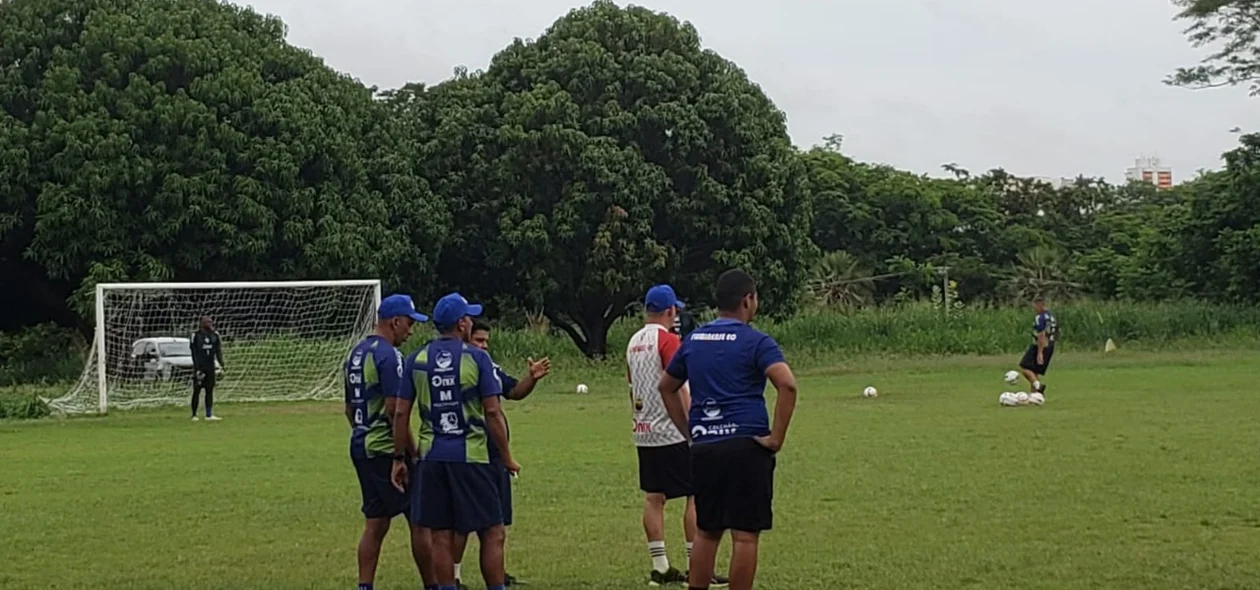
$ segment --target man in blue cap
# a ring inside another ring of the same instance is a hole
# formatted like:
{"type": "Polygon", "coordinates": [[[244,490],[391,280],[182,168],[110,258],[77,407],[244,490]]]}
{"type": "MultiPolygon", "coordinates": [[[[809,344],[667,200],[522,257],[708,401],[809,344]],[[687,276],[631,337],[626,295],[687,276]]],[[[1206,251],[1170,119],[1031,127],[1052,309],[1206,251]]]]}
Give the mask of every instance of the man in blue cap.
{"type": "MultiPolygon", "coordinates": [[[[652,565],[648,584],[656,586],[687,582],[687,574],[670,565],[665,545],[665,507],[668,500],[682,498],[687,501],[684,516],[684,535],[689,563],[696,534],[696,514],[692,498],[691,453],[687,438],[670,420],[659,390],[659,384],[668,366],[681,346],[680,337],[671,330],[684,306],[671,286],[663,284],[650,288],[644,297],[645,325],[629,340],[626,356],[633,411],[633,437],[637,452],[639,469],[639,487],[645,494],[642,520],[652,565]]],[[[713,576],[710,587],[723,587],[727,581],[723,576],[713,576]]],[[[690,406],[685,385],[682,392],[684,406],[690,406]]]]}
{"type": "MultiPolygon", "coordinates": [[[[536,361],[532,358],[527,358],[527,371],[522,379],[518,380],[506,372],[496,363],[495,368],[497,377],[502,385],[504,400],[523,400],[533,392],[540,380],[549,374],[551,363],[549,357],[536,361]]],[[[513,511],[511,484],[512,476],[502,466],[497,457],[497,446],[491,445],[491,463],[497,465],[500,472],[500,492],[505,530],[512,525],[513,511]]],[[[489,353],[491,326],[483,320],[479,319],[473,323],[469,344],[489,353]]],[[[454,569],[458,590],[468,590],[461,582],[461,563],[466,547],[467,535],[455,534],[453,552],[454,569]]],[[[522,583],[505,570],[505,586],[510,587],[522,583]]]]}
{"type": "Polygon", "coordinates": [[[473,317],[482,314],[482,306],[468,302],[461,294],[453,293],[438,300],[432,315],[439,336],[407,358],[394,421],[395,446],[394,485],[402,487],[409,457],[420,459],[411,482],[411,522],[430,534],[433,577],[439,590],[456,590],[452,547],[455,533],[477,533],[480,539],[482,573],[488,590],[504,590],[504,521],[499,490],[499,470],[504,468],[514,475],[520,469],[509,448],[506,423],[501,405],[502,387],[488,353],[467,343],[473,327],[473,317]],[[420,420],[417,439],[413,439],[409,424],[412,404],[418,405],[420,420]],[[491,445],[496,446],[502,467],[492,464],[491,445]]]}
{"type": "Polygon", "coordinates": [[[383,299],[378,308],[378,320],[374,331],[352,349],[343,369],[345,399],[345,414],[352,428],[350,454],[358,476],[362,495],[362,511],[366,520],[358,549],[358,590],[372,590],[381,548],[393,517],[406,511],[409,505],[406,494],[392,485],[392,454],[395,447],[391,423],[403,369],[401,353],[396,349],[410,336],[414,323],[427,321],[426,316],[417,312],[410,296],[397,294],[383,299]]]}

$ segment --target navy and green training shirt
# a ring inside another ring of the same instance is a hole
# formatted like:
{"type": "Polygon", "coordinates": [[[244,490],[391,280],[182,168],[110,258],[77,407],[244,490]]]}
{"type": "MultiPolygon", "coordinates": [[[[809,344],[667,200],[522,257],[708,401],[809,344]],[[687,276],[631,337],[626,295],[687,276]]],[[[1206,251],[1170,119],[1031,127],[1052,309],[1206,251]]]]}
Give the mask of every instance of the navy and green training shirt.
{"type": "Polygon", "coordinates": [[[693,443],[700,444],[716,442],[733,438],[764,436],[771,433],[765,397],[766,371],[770,366],[785,361],[781,350],[773,338],[736,319],[720,318],[697,329],[688,335],[666,370],[674,378],[689,382],[692,403],[689,412],[689,425],[693,443]]]}
{"type": "Polygon", "coordinates": [[[1058,325],[1057,320],[1052,312],[1047,309],[1037,314],[1034,320],[1034,327],[1033,337],[1035,343],[1038,335],[1044,332],[1046,334],[1048,346],[1053,346],[1057,338],[1058,332],[1058,325]]]}
{"type": "Polygon", "coordinates": [[[404,378],[400,388],[400,398],[414,401],[419,413],[418,451],[421,461],[480,463],[489,463],[491,459],[490,447],[495,444],[489,439],[482,399],[502,395],[503,390],[490,357],[487,353],[456,338],[443,337],[431,341],[408,358],[404,368],[404,378]]]}
{"type": "Polygon", "coordinates": [[[385,411],[385,398],[397,396],[402,375],[402,354],[384,338],[378,335],[370,335],[354,347],[343,367],[345,402],[352,409],[351,457],[356,458],[372,458],[380,456],[391,456],[394,450],[391,422],[385,411]]]}

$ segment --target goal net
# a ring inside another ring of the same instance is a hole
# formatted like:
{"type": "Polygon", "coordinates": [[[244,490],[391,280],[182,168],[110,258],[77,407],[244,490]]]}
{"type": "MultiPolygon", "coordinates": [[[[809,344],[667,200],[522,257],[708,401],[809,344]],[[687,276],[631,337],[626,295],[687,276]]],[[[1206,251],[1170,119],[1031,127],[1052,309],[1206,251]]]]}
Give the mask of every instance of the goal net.
{"type": "Polygon", "coordinates": [[[95,338],[82,375],[75,387],[61,398],[47,400],[52,410],[65,413],[105,413],[109,410],[188,403],[192,390],[192,365],[190,340],[202,316],[210,316],[221,339],[224,360],[214,392],[215,404],[236,401],[273,401],[336,398],[341,392],[341,365],[348,350],[372,330],[380,297],[380,281],[373,280],[281,282],[100,284],[96,287],[95,338]]]}

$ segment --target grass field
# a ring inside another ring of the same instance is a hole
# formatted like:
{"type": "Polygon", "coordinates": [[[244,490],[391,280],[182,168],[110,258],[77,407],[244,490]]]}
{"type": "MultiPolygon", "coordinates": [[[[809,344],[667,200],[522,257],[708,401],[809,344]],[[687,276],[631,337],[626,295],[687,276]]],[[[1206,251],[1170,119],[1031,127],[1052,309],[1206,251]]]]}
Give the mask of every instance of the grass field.
{"type": "MultiPolygon", "coordinates": [[[[1260,579],[1260,427],[1260,353],[1216,351],[1205,353],[1060,354],[1044,407],[1000,408],[996,401],[1007,359],[980,357],[911,361],[904,371],[893,361],[856,362],[803,372],[797,418],[778,463],[775,530],[763,537],[759,589],[911,588],[1058,589],[1093,588],[1256,588],[1260,579]],[[861,399],[857,393],[868,383],[881,388],[879,399],[861,399]]],[[[223,405],[221,423],[190,423],[182,409],[116,413],[107,417],[0,424],[0,589],[343,589],[353,587],[358,490],[347,456],[347,428],[337,403],[223,405]]],[[[625,387],[609,367],[563,368],[530,399],[509,407],[514,445],[524,469],[516,484],[517,524],[509,532],[508,570],[542,589],[643,588],[648,560],[641,529],[625,387]],[[593,386],[586,397],[570,393],[579,379],[593,386]]],[[[383,590],[419,587],[399,525],[387,543],[377,587],[383,590]]],[[[683,550],[674,506],[669,533],[670,558],[680,563],[683,550]]]]}

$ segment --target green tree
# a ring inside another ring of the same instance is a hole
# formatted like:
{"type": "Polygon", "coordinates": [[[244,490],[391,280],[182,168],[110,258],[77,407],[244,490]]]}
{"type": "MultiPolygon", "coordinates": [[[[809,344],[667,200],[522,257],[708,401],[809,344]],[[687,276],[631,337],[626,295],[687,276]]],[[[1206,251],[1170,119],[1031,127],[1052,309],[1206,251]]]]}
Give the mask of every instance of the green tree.
{"type": "Polygon", "coordinates": [[[670,281],[691,302],[708,302],[714,277],[727,268],[741,266],[758,278],[768,312],[782,314],[792,311],[811,267],[810,204],[803,183],[803,170],[787,135],[784,116],[736,65],[703,48],[694,28],[664,14],[601,0],[559,19],[537,41],[516,41],[494,57],[486,72],[461,76],[429,92],[416,110],[434,117],[440,127],[423,153],[432,162],[433,186],[457,214],[455,243],[443,254],[440,276],[454,286],[476,294],[506,293],[524,307],[541,310],[589,356],[604,355],[608,328],[655,282],[670,281]]]}
{"type": "Polygon", "coordinates": [[[1127,253],[1120,260],[1116,295],[1127,300],[1164,300],[1185,298],[1195,295],[1192,275],[1187,272],[1190,266],[1182,238],[1190,215],[1190,207],[1185,203],[1176,203],[1160,206],[1151,206],[1129,220],[1136,226],[1124,240],[1128,242],[1127,253]]]}
{"type": "Polygon", "coordinates": [[[957,224],[957,219],[941,206],[940,186],[926,178],[886,166],[877,166],[856,162],[834,150],[816,148],[803,155],[807,176],[807,185],[813,197],[815,213],[813,239],[823,251],[846,250],[874,269],[891,257],[901,255],[916,260],[923,260],[942,251],[944,239],[957,224]]]}
{"type": "MultiPolygon", "coordinates": [[[[396,271],[418,237],[441,241],[416,214],[427,193],[400,153],[407,145],[384,139],[396,136],[369,88],[333,71],[308,52],[284,43],[285,26],[277,19],[212,0],[10,0],[0,12],[0,134],[0,256],[7,270],[49,286],[76,289],[83,296],[98,281],[321,278],[371,276],[397,280],[396,271]],[[397,227],[403,221],[418,222],[412,228],[397,227]]],[[[424,267],[424,257],[410,263],[424,267]]]]}
{"type": "Polygon", "coordinates": [[[1193,88],[1203,88],[1240,85],[1248,85],[1252,96],[1260,93],[1260,3],[1255,0],[1174,0],[1174,4],[1181,9],[1177,18],[1191,22],[1184,33],[1195,48],[1212,47],[1211,52],[1196,66],[1180,68],[1166,80],[1167,84],[1193,88]]]}
{"type": "Polygon", "coordinates": [[[1072,298],[1079,293],[1081,285],[1068,280],[1072,270],[1068,258],[1058,249],[1042,246],[1037,246],[1019,253],[1016,266],[1008,283],[1011,294],[1017,302],[1026,302],[1039,295],[1061,301],[1072,298]]]}
{"type": "Polygon", "coordinates": [[[1225,169],[1205,176],[1188,186],[1188,210],[1182,224],[1176,270],[1180,276],[1187,278],[1195,292],[1206,297],[1251,302],[1260,301],[1260,135],[1243,135],[1240,140],[1240,146],[1225,154],[1225,169]]]}
{"type": "Polygon", "coordinates": [[[1081,226],[1074,232],[1079,242],[1062,242],[1066,246],[1071,246],[1076,262],[1074,276],[1093,297],[1135,300],[1156,300],[1187,296],[1186,283],[1174,270],[1181,253],[1179,242],[1187,208],[1185,197],[1187,183],[1169,190],[1158,190],[1150,183],[1134,182],[1127,185],[1109,188],[1111,203],[1079,219],[1081,226]]]}
{"type": "Polygon", "coordinates": [[[864,268],[856,258],[844,251],[836,251],[823,254],[818,260],[808,286],[810,294],[817,302],[825,306],[845,309],[864,306],[873,302],[875,289],[873,277],[868,269],[864,268]]]}
{"type": "Polygon", "coordinates": [[[831,147],[813,149],[803,155],[815,209],[813,239],[824,252],[846,251],[878,275],[894,274],[876,285],[880,298],[895,295],[927,295],[935,283],[933,266],[950,266],[952,276],[960,281],[960,294],[967,298],[992,297],[997,270],[1012,260],[1018,250],[1004,241],[1009,226],[998,205],[1001,194],[957,167],[950,167],[955,179],[934,179],[883,166],[858,163],[831,147]]]}

